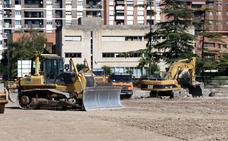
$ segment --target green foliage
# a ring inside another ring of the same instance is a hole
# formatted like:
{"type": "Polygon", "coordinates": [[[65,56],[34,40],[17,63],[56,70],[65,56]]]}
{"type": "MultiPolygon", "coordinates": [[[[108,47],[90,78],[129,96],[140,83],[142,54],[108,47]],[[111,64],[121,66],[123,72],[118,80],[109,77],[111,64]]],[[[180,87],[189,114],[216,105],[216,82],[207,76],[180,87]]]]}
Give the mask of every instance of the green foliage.
{"type": "Polygon", "coordinates": [[[7,70],[1,62],[0,64],[0,75],[4,74],[6,71],[7,70]]]}
{"type": "Polygon", "coordinates": [[[30,33],[26,34],[26,33],[22,35],[22,36],[18,41],[14,42],[10,41],[8,44],[8,50],[12,55],[12,59],[16,60],[23,59],[30,59],[35,56],[33,55],[38,52],[44,52],[45,48],[44,48],[47,41],[42,34],[37,33],[39,32],[31,31],[30,33]]]}
{"type": "Polygon", "coordinates": [[[82,69],[86,68],[85,64],[77,64],[76,66],[78,70],[79,71],[84,70],[82,69]]]}
{"type": "Polygon", "coordinates": [[[131,74],[132,75],[133,74],[133,70],[128,68],[126,72],[127,74],[131,74]]]}
{"type": "Polygon", "coordinates": [[[220,70],[221,71],[225,72],[227,76],[228,74],[228,54],[224,54],[222,58],[220,59],[218,64],[217,65],[220,70]]]}
{"type": "Polygon", "coordinates": [[[148,40],[148,42],[145,49],[133,51],[127,53],[141,53],[141,58],[139,62],[138,67],[142,68],[144,67],[148,68],[148,74],[150,75],[159,70],[157,63],[162,60],[168,62],[166,63],[171,63],[177,60],[185,58],[189,58],[193,56],[193,44],[194,36],[188,32],[192,25],[192,18],[193,14],[191,10],[187,6],[185,1],[179,0],[164,0],[162,4],[161,3],[162,11],[168,20],[160,23],[156,24],[155,28],[149,32],[146,36],[148,40]]]}
{"type": "Polygon", "coordinates": [[[9,69],[8,72],[7,72],[10,77],[15,77],[16,75],[17,62],[18,60],[31,59],[35,56],[33,55],[39,52],[42,53],[43,53],[45,49],[45,46],[47,42],[46,38],[41,34],[35,31],[29,31],[31,32],[24,33],[23,32],[21,37],[18,41],[12,42],[14,41],[9,41],[7,44],[8,48],[3,54],[3,58],[1,61],[5,68],[7,67],[9,69]]]}
{"type": "Polygon", "coordinates": [[[107,76],[111,74],[111,68],[108,66],[104,65],[103,67],[102,65],[102,70],[103,68],[106,76],[107,76]]]}
{"type": "Polygon", "coordinates": [[[163,6],[162,11],[166,16],[168,20],[157,24],[157,29],[155,33],[157,38],[159,37],[163,39],[162,41],[158,42],[153,46],[156,50],[155,54],[158,54],[160,59],[162,59],[168,63],[171,63],[184,58],[189,58],[193,56],[193,43],[194,37],[193,35],[189,33],[189,29],[193,26],[191,20],[193,15],[192,11],[188,8],[185,1],[179,0],[164,0],[163,4],[160,6],[163,6]]]}

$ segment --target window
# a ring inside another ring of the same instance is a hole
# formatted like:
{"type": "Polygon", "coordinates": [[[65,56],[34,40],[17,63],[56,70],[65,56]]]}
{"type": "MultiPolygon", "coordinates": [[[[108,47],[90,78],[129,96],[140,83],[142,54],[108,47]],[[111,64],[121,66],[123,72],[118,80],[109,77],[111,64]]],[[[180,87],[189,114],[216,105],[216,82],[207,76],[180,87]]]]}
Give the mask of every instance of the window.
{"type": "Polygon", "coordinates": [[[15,25],[21,25],[21,21],[20,20],[16,20],[15,23],[15,25]]]}
{"type": "Polygon", "coordinates": [[[67,26],[71,26],[72,25],[72,21],[70,20],[66,20],[65,26],[66,25],[67,26]]]}
{"type": "Polygon", "coordinates": [[[120,52],[116,53],[112,52],[110,53],[102,53],[102,57],[105,58],[131,58],[140,57],[141,55],[141,53],[131,53],[127,54],[126,52],[120,52]]]}
{"type": "Polygon", "coordinates": [[[143,40],[143,36],[126,36],[125,39],[125,41],[142,41],[143,40]]]}
{"type": "Polygon", "coordinates": [[[192,8],[201,8],[202,6],[203,5],[196,4],[192,4],[192,8]]]}
{"type": "Polygon", "coordinates": [[[102,41],[125,41],[125,37],[123,36],[102,36],[102,41]]]}
{"type": "Polygon", "coordinates": [[[205,42],[204,45],[204,47],[207,47],[205,48],[210,47],[215,47],[215,44],[213,43],[209,43],[205,42]]]}
{"type": "Polygon", "coordinates": [[[49,25],[52,25],[52,21],[47,21],[48,26],[49,25]]]}
{"type": "Polygon", "coordinates": [[[226,22],[226,25],[228,25],[228,19],[226,22]]]}
{"type": "Polygon", "coordinates": [[[70,11],[66,11],[66,15],[72,15],[72,12],[70,11]]]}
{"type": "Polygon", "coordinates": [[[209,8],[213,8],[214,7],[213,3],[209,3],[208,6],[209,8]]]}
{"type": "Polygon", "coordinates": [[[15,0],[15,5],[20,5],[21,4],[21,0],[15,0]]]}
{"type": "Polygon", "coordinates": [[[217,14],[215,15],[219,16],[223,13],[220,11],[219,11],[215,13],[217,14]]]}
{"type": "Polygon", "coordinates": [[[210,20],[209,23],[209,25],[213,24],[213,21],[210,20]]]}
{"type": "Polygon", "coordinates": [[[217,7],[221,7],[222,5],[221,1],[220,3],[219,1],[217,4],[217,7]]]}
{"type": "Polygon", "coordinates": [[[116,53],[116,58],[124,57],[125,58],[130,58],[128,57],[132,58],[139,57],[141,56],[141,53],[131,53],[127,54],[123,52],[124,53],[116,53]]]}
{"type": "Polygon", "coordinates": [[[83,6],[83,1],[77,1],[77,5],[79,6],[83,6]]]}
{"type": "Polygon", "coordinates": [[[115,53],[102,53],[102,57],[105,58],[114,58],[115,57],[115,53]]]}
{"type": "Polygon", "coordinates": [[[81,36],[64,36],[64,40],[67,41],[81,41],[81,36]]]}
{"type": "Polygon", "coordinates": [[[214,14],[211,12],[208,13],[210,17],[211,16],[214,14]]]}
{"type": "Polygon", "coordinates": [[[15,13],[15,15],[21,15],[21,11],[16,10],[15,13]]]}
{"type": "Polygon", "coordinates": [[[81,53],[75,52],[68,52],[66,53],[65,54],[65,58],[81,58],[82,57],[81,53]]]}

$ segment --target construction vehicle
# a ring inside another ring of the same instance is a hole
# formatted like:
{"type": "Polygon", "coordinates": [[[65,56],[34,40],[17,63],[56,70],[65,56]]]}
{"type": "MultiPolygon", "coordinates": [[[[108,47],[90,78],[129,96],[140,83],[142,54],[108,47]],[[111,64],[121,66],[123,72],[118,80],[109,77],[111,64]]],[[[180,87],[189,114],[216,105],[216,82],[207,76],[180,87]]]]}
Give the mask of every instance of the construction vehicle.
{"type": "Polygon", "coordinates": [[[37,54],[32,61],[31,75],[20,78],[17,82],[18,94],[18,98],[19,106],[23,109],[32,109],[41,108],[58,109],[79,108],[85,110],[101,109],[112,108],[117,108],[121,107],[120,98],[120,88],[109,86],[96,86],[93,73],[83,70],[79,72],[77,68],[72,59],[70,59],[69,64],[70,68],[68,72],[64,71],[63,58],[59,56],[52,54],[37,54]]]}
{"type": "Polygon", "coordinates": [[[3,114],[4,112],[5,106],[8,102],[7,96],[7,92],[4,88],[4,84],[2,83],[0,83],[0,114],[3,114]]]}
{"type": "Polygon", "coordinates": [[[133,94],[133,88],[132,75],[128,74],[114,74],[116,73],[112,74],[109,76],[109,80],[112,84],[114,86],[121,87],[121,92],[120,94],[121,98],[130,98],[133,94]]]}
{"type": "Polygon", "coordinates": [[[104,69],[100,68],[94,68],[93,70],[94,78],[96,82],[96,83],[100,84],[104,84],[108,83],[108,78],[105,73],[104,69]]]}
{"type": "Polygon", "coordinates": [[[166,74],[164,79],[160,78],[150,78],[146,80],[142,80],[141,83],[141,89],[143,90],[150,91],[150,96],[154,97],[163,96],[169,96],[172,98],[177,97],[175,96],[180,96],[180,91],[182,87],[187,88],[189,89],[189,93],[193,96],[202,96],[202,84],[195,81],[195,67],[196,59],[194,56],[193,58],[180,60],[172,64],[166,74]]]}

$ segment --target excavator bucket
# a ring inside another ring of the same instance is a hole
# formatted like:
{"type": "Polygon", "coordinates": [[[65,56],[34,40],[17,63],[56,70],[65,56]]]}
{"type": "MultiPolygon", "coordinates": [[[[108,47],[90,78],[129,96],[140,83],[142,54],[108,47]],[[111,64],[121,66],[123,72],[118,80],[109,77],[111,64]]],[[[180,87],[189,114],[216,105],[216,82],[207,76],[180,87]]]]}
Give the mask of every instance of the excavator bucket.
{"type": "Polygon", "coordinates": [[[121,89],[116,87],[110,86],[99,86],[95,87],[88,87],[84,90],[83,97],[83,102],[84,108],[86,111],[100,109],[111,109],[118,108],[122,107],[120,100],[120,93],[121,89]]]}

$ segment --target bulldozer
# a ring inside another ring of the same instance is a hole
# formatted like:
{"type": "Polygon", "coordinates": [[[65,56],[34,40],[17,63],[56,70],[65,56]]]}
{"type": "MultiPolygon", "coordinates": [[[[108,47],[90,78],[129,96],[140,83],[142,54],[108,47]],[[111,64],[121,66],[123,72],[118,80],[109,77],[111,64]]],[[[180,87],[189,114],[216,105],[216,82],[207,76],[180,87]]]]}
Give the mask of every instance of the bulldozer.
{"type": "Polygon", "coordinates": [[[0,114],[3,114],[5,109],[5,106],[8,102],[7,96],[8,98],[7,94],[8,94],[6,90],[4,88],[4,84],[2,83],[0,83],[0,114]]]}
{"type": "Polygon", "coordinates": [[[150,78],[146,80],[142,80],[141,83],[141,89],[143,90],[150,91],[150,95],[151,97],[170,96],[170,98],[172,98],[180,96],[181,87],[182,88],[187,88],[189,89],[189,93],[193,96],[202,96],[203,84],[196,81],[195,70],[196,59],[197,58],[193,57],[190,59],[184,59],[173,63],[169,68],[169,69],[164,78],[158,77],[160,78],[150,78]]]}
{"type": "Polygon", "coordinates": [[[118,108],[122,107],[120,100],[120,88],[115,87],[111,86],[100,86],[96,85],[93,74],[89,71],[78,71],[78,70],[72,59],[70,59],[69,64],[70,68],[68,71],[64,71],[64,67],[63,58],[54,54],[36,54],[32,60],[31,75],[26,76],[21,78],[17,80],[18,98],[17,98],[19,106],[23,109],[36,109],[40,108],[57,109],[74,109],[74,108],[88,111],[89,110],[103,109],[112,108],[118,108]]]}

